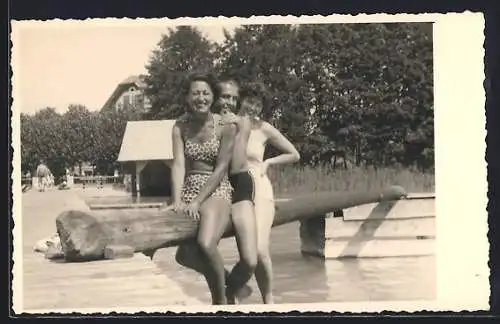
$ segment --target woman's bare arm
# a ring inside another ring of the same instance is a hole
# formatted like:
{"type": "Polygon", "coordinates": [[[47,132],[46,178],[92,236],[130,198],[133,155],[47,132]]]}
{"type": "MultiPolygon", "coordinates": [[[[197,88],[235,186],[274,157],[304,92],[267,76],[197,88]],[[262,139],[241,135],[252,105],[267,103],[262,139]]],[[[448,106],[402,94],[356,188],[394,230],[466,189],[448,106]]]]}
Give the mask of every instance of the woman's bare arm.
{"type": "Polygon", "coordinates": [[[236,131],[236,126],[233,124],[228,124],[223,127],[222,131],[220,148],[219,153],[214,171],[209,178],[205,184],[201,189],[198,195],[194,200],[195,202],[200,204],[206,200],[214,191],[220,183],[227,172],[229,164],[231,159],[234,146],[236,131]]]}
{"type": "Polygon", "coordinates": [[[172,185],[172,198],[174,204],[181,204],[181,191],[183,186],[185,174],[185,166],[184,145],[179,125],[175,124],[173,128],[172,134],[173,152],[173,162],[171,175],[172,185]]]}
{"type": "Polygon", "coordinates": [[[267,159],[266,162],[270,165],[292,163],[296,162],[300,160],[300,154],[292,143],[278,130],[275,127],[268,123],[264,122],[262,126],[263,131],[267,135],[269,143],[277,148],[283,152],[283,153],[279,155],[272,158],[267,159]]]}

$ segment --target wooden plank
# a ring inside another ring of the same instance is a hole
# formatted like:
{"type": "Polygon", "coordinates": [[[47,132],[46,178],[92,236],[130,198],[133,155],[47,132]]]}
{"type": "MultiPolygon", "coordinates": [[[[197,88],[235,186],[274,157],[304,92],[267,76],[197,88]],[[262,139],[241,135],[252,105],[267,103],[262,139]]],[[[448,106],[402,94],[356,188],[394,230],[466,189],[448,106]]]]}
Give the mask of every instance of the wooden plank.
{"type": "Polygon", "coordinates": [[[405,199],[409,200],[410,199],[435,199],[435,193],[433,192],[424,192],[420,193],[412,192],[413,193],[409,193],[405,199]]]}
{"type": "MultiPolygon", "coordinates": [[[[136,252],[145,252],[165,247],[177,245],[182,242],[194,238],[197,231],[198,223],[182,214],[173,212],[172,210],[151,212],[146,209],[121,209],[119,210],[97,210],[89,212],[77,210],[69,210],[59,215],[56,221],[57,230],[60,237],[66,260],[79,261],[89,261],[103,258],[105,246],[112,244],[133,246],[136,252]]],[[[290,201],[276,202],[276,215],[273,226],[277,226],[299,220],[323,215],[334,210],[341,209],[372,202],[398,199],[406,195],[404,188],[394,186],[382,191],[364,192],[319,192],[297,197],[290,201]]],[[[224,237],[235,235],[231,223],[225,231],[224,237]]]]}
{"type": "Polygon", "coordinates": [[[136,267],[132,269],[124,269],[119,272],[112,272],[105,269],[101,269],[98,271],[94,271],[94,273],[88,273],[82,272],[78,273],[70,272],[61,273],[56,275],[44,272],[38,272],[32,271],[24,274],[23,280],[27,285],[36,284],[41,281],[41,282],[60,281],[71,280],[77,275],[81,273],[83,277],[90,280],[94,279],[115,278],[131,277],[134,276],[138,277],[152,275],[162,275],[161,269],[155,266],[155,269],[145,268],[138,268],[136,267]]]}
{"type": "MultiPolygon", "coordinates": [[[[142,289],[152,289],[155,284],[155,281],[162,280],[166,281],[166,277],[158,274],[152,274],[148,275],[144,274],[140,276],[132,275],[128,277],[87,278],[82,278],[74,277],[64,281],[60,280],[54,281],[41,281],[30,283],[30,294],[34,295],[39,294],[43,295],[52,290],[59,290],[59,292],[53,291],[53,293],[58,294],[61,292],[74,292],[73,290],[77,288],[79,292],[85,291],[94,294],[109,288],[114,290],[118,290],[123,293],[133,290],[142,289]]],[[[160,282],[162,286],[166,285],[160,282]]]]}
{"type": "Polygon", "coordinates": [[[325,259],[334,259],[350,257],[360,258],[377,257],[390,257],[413,256],[435,255],[435,239],[424,239],[420,240],[416,239],[388,240],[369,240],[371,241],[362,240],[336,241],[331,239],[325,240],[325,259]]]}
{"type": "Polygon", "coordinates": [[[89,206],[90,210],[97,210],[118,209],[132,209],[153,208],[159,208],[164,204],[162,203],[155,203],[151,202],[153,203],[124,203],[102,204],[90,204],[89,206]]]}
{"type": "Polygon", "coordinates": [[[326,218],[325,237],[331,239],[349,239],[368,240],[381,237],[389,238],[408,237],[430,237],[434,238],[436,234],[436,224],[435,217],[427,218],[394,219],[382,220],[364,220],[357,221],[351,220],[345,221],[341,218],[326,218]]]}
{"type": "Polygon", "coordinates": [[[23,262],[24,266],[24,309],[76,308],[95,307],[105,308],[135,306],[169,305],[176,304],[199,304],[199,301],[186,295],[177,283],[162,273],[160,269],[148,258],[138,253],[132,258],[126,259],[108,260],[86,263],[58,263],[45,260],[42,255],[27,254],[24,259],[28,262],[23,262]]]}
{"type": "Polygon", "coordinates": [[[435,217],[435,198],[414,198],[412,199],[404,199],[392,201],[385,201],[377,203],[370,203],[352,207],[344,210],[343,217],[346,220],[362,220],[369,219],[373,220],[378,219],[399,219],[410,218],[435,217]]]}

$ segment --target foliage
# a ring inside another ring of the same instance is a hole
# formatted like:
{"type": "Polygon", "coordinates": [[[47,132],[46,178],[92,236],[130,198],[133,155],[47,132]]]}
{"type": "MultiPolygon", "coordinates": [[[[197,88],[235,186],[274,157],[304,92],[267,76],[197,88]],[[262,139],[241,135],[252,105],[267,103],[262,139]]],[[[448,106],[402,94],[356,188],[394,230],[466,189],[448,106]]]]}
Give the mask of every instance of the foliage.
{"type": "Polygon", "coordinates": [[[220,58],[217,68],[220,73],[238,76],[242,82],[259,79],[269,87],[271,101],[264,114],[264,118],[272,122],[293,141],[301,153],[303,162],[312,164],[319,159],[329,164],[330,152],[336,149],[346,150],[357,165],[362,162],[376,166],[400,164],[409,165],[414,163],[429,168],[433,163],[433,102],[432,79],[432,28],[430,24],[411,23],[407,24],[352,24],[292,25],[251,25],[236,29],[234,35],[228,37],[218,51],[220,58]]]}
{"type": "Polygon", "coordinates": [[[148,115],[142,116],[130,106],[118,111],[111,110],[92,113],[82,106],[71,106],[64,115],[57,114],[53,108],[46,108],[33,116],[21,115],[22,153],[22,169],[33,169],[41,158],[47,159],[52,166],[70,166],[83,161],[95,163],[102,172],[108,172],[114,167],[127,121],[141,118],[152,119],[169,119],[178,117],[184,110],[183,80],[188,72],[215,70],[218,74],[232,76],[242,83],[261,80],[269,89],[262,117],[277,127],[294,143],[301,154],[303,165],[315,166],[324,165],[328,170],[334,150],[345,151],[351,165],[365,165],[383,169],[388,166],[401,166],[432,170],[434,162],[433,77],[432,64],[432,23],[389,23],[383,24],[257,25],[244,25],[225,35],[226,39],[220,44],[212,43],[195,27],[183,26],[171,29],[161,38],[146,65],[147,72],[145,93],[153,105],[148,115]]]}
{"type": "Polygon", "coordinates": [[[114,169],[119,167],[117,160],[122,140],[124,135],[127,122],[134,120],[139,120],[141,116],[137,110],[127,106],[120,110],[114,110],[112,109],[100,112],[95,126],[98,137],[98,144],[97,144],[93,161],[96,165],[97,171],[102,174],[112,174],[114,169]]]}
{"type": "Polygon", "coordinates": [[[61,152],[65,158],[65,161],[68,165],[75,166],[87,161],[92,161],[97,140],[96,123],[96,119],[95,115],[88,111],[86,107],[81,105],[70,105],[67,111],[62,117],[62,123],[60,131],[64,139],[61,143],[64,145],[61,152]]]}
{"type": "Polygon", "coordinates": [[[54,108],[46,108],[33,115],[21,114],[21,165],[23,172],[29,171],[33,173],[42,158],[56,176],[64,174],[66,168],[72,168],[86,162],[96,165],[96,172],[111,174],[117,165],[116,161],[125,129],[127,121],[140,119],[139,113],[130,107],[119,110],[108,110],[97,112],[91,112],[83,105],[71,105],[64,114],[57,113],[54,108]]]}
{"type": "Polygon", "coordinates": [[[199,71],[210,71],[213,65],[213,44],[208,41],[197,29],[189,26],[182,26],[175,29],[169,29],[168,33],[164,35],[158,44],[158,48],[153,51],[150,60],[146,66],[148,72],[145,81],[148,86],[145,93],[149,98],[153,107],[146,118],[161,119],[175,118],[183,113],[184,98],[183,91],[181,91],[186,72],[199,71]]]}
{"type": "Polygon", "coordinates": [[[21,165],[24,171],[28,170],[33,174],[34,170],[40,161],[43,159],[49,168],[57,170],[65,163],[65,157],[62,148],[62,144],[64,137],[61,131],[62,123],[62,116],[57,113],[55,108],[48,107],[39,111],[32,116],[21,114],[21,155],[22,161],[21,165]]]}

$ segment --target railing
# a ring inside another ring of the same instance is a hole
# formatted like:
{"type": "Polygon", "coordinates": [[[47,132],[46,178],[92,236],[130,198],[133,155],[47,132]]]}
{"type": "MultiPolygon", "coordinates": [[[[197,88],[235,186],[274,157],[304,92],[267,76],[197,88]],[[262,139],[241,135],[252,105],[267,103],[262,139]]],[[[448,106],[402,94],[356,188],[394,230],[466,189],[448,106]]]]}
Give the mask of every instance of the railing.
{"type": "Polygon", "coordinates": [[[118,177],[112,176],[74,176],[73,178],[73,182],[75,185],[78,184],[86,185],[93,184],[104,184],[114,184],[123,183],[123,176],[116,176],[118,177]]]}

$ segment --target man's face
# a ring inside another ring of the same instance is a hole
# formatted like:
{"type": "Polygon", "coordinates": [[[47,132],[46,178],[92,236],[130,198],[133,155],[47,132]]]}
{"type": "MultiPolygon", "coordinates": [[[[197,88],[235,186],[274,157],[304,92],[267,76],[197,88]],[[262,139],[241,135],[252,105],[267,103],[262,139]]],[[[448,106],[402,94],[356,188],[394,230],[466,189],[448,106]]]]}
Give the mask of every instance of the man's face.
{"type": "Polygon", "coordinates": [[[237,85],[233,83],[221,83],[219,88],[220,92],[219,98],[217,103],[221,109],[221,113],[231,112],[235,111],[238,103],[239,95],[239,89],[237,85]]]}

